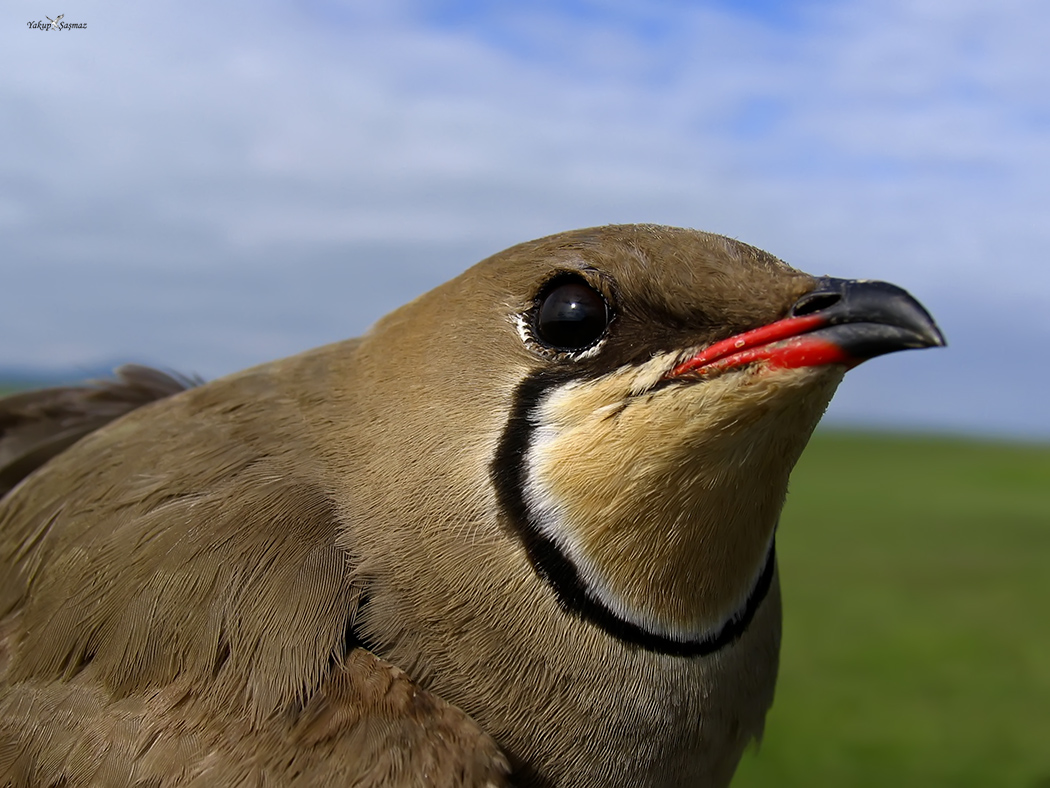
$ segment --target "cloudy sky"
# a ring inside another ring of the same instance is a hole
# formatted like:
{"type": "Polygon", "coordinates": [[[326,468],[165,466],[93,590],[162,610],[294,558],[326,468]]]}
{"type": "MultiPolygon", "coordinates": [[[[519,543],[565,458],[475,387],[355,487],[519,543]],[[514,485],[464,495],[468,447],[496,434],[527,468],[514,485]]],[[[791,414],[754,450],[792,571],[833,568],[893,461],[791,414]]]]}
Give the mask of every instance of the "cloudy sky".
{"type": "Polygon", "coordinates": [[[512,243],[574,227],[644,221],[696,227],[739,237],[814,273],[889,279],[911,290],[934,312],[951,343],[949,350],[896,354],[851,372],[829,414],[829,420],[1050,438],[1050,258],[1050,4],[1036,0],[929,0],[441,2],[423,0],[260,2],[45,3],[7,0],[0,9],[0,368],[81,369],[131,359],[213,376],[359,333],[388,310],[512,243]],[[60,13],[86,29],[40,31],[27,24],[60,13]]]}

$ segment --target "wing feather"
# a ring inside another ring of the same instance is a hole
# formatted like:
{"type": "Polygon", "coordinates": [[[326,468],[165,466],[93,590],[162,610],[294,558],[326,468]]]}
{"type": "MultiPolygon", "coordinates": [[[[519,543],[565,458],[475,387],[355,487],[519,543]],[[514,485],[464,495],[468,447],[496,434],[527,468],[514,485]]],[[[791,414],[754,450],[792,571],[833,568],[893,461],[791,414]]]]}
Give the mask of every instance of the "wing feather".
{"type": "MultiPolygon", "coordinates": [[[[35,419],[45,433],[80,436],[71,447],[52,456],[0,501],[0,785],[48,786],[319,785],[504,785],[509,768],[496,743],[465,714],[434,696],[354,641],[352,624],[363,592],[350,581],[352,560],[338,539],[342,531],[313,443],[290,381],[317,371],[276,367],[256,370],[187,391],[146,408],[131,406],[176,387],[158,379],[135,399],[127,380],[109,395],[56,394],[50,404],[28,397],[7,412],[59,414],[35,419]]],[[[10,433],[26,447],[47,443],[16,426],[10,433]]]]}
{"type": "Polygon", "coordinates": [[[151,402],[168,397],[200,383],[198,379],[184,377],[139,365],[129,364],[116,369],[114,380],[95,381],[83,385],[55,387],[12,394],[0,399],[0,496],[4,495],[22,479],[86,435],[129,412],[151,402]]]}

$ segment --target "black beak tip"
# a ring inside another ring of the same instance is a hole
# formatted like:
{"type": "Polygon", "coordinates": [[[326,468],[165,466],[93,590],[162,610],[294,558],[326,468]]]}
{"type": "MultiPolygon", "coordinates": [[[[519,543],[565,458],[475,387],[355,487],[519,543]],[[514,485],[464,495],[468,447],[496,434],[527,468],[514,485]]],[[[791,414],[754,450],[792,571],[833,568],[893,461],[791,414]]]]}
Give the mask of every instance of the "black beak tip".
{"type": "Polygon", "coordinates": [[[928,342],[928,347],[946,347],[948,344],[941,329],[931,319],[928,332],[924,337],[928,342]]]}
{"type": "Polygon", "coordinates": [[[791,310],[793,316],[811,315],[824,317],[826,327],[818,330],[860,360],[899,350],[947,346],[946,339],[928,311],[906,290],[890,283],[870,280],[848,280],[825,277],[817,280],[817,286],[798,300],[791,310]]]}

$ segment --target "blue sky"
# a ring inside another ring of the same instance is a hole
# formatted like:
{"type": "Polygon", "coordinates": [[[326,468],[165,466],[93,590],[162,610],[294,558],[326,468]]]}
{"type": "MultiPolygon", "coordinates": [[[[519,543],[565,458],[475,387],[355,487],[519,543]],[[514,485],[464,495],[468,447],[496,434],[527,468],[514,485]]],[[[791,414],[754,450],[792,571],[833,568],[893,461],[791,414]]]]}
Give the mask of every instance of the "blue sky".
{"type": "Polygon", "coordinates": [[[213,376],[359,333],[388,310],[512,243],[574,227],[647,221],[696,227],[739,237],[814,273],[888,279],[910,289],[931,308],[949,337],[950,349],[880,358],[849,374],[828,420],[1049,437],[1050,266],[1047,262],[1050,206],[1050,6],[1031,0],[812,0],[808,2],[411,2],[157,2],[135,5],[83,0],[75,8],[9,0],[0,15],[0,365],[92,369],[127,358],[213,376]],[[26,23],[62,12],[86,30],[32,31],[26,23]]]}

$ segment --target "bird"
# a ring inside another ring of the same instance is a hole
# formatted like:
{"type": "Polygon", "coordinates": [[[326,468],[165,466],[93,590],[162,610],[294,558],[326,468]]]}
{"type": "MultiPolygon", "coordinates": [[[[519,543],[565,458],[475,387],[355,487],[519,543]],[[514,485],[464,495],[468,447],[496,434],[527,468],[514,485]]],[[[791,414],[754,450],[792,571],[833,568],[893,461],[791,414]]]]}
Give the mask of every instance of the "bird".
{"type": "Polygon", "coordinates": [[[726,786],[747,746],[760,738],[774,692],[782,627],[775,537],[791,471],[847,369],[881,354],[946,344],[932,317],[910,294],[889,283],[809,275],[742,241],[700,231],[651,225],[612,225],[551,235],[500,252],[382,318],[366,334],[205,383],[141,367],[125,367],[108,383],[12,395],[0,406],[0,786],[726,786]]]}

